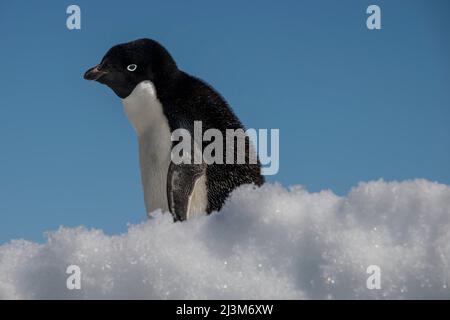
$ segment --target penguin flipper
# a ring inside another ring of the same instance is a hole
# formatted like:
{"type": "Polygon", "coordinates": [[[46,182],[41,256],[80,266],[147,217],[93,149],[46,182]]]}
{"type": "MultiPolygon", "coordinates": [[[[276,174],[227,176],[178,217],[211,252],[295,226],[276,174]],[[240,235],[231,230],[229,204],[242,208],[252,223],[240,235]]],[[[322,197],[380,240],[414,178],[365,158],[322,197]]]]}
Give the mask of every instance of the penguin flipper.
{"type": "Polygon", "coordinates": [[[169,208],[173,216],[175,221],[182,221],[187,219],[189,214],[193,192],[197,181],[205,175],[206,168],[206,164],[195,165],[197,164],[176,164],[171,162],[168,172],[167,183],[167,193],[169,208]]]}

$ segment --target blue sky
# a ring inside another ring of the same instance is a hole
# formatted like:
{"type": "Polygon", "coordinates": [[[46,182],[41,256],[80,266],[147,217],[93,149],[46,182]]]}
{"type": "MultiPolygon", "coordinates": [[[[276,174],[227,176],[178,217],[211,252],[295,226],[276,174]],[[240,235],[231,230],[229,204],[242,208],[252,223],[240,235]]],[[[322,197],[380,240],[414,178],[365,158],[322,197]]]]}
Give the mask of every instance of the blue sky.
{"type": "Polygon", "coordinates": [[[91,1],[0,2],[0,62],[1,66],[0,87],[0,243],[19,238],[42,241],[42,232],[64,226],[83,225],[102,229],[109,233],[124,232],[128,222],[137,223],[145,218],[138,164],[137,141],[119,100],[107,87],[81,79],[84,71],[98,62],[110,46],[142,37],[154,38],[167,47],[182,69],[209,82],[224,96],[248,128],[280,128],[280,172],[268,179],[286,185],[303,184],[310,192],[329,188],[338,194],[345,194],[360,181],[377,179],[396,180],[422,178],[450,184],[450,19],[450,3],[444,0],[380,1],[195,1],[129,1],[123,2],[91,1]],[[366,7],[376,3],[382,8],[382,31],[369,31],[366,27],[366,7]],[[82,30],[69,31],[66,27],[66,7],[74,3],[82,8],[82,30]]]}

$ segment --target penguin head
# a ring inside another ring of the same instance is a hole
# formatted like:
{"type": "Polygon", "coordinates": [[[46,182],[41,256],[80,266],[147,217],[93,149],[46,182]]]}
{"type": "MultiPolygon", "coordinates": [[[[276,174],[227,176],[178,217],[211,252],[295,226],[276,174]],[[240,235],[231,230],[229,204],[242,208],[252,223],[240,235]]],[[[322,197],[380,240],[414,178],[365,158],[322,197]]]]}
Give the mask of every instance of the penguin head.
{"type": "Polygon", "coordinates": [[[140,82],[147,80],[151,81],[156,87],[164,85],[171,81],[178,74],[178,69],[174,60],[165,48],[156,41],[148,39],[141,39],[130,42],[117,45],[109,49],[99,64],[87,70],[84,75],[84,79],[89,80],[93,80],[108,86],[122,99],[126,98],[140,82]]]}

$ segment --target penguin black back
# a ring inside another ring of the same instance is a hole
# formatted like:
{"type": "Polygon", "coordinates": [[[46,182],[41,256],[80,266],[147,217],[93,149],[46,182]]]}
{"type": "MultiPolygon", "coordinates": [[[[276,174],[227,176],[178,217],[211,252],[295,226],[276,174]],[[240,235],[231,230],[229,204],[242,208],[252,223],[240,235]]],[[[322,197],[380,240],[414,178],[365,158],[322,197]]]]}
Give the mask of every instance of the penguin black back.
{"type": "MultiPolygon", "coordinates": [[[[168,98],[161,96],[162,102],[167,108],[167,115],[171,128],[179,128],[181,124],[188,125],[191,132],[191,127],[194,121],[201,121],[203,131],[210,129],[218,129],[222,133],[224,146],[222,164],[213,163],[207,166],[207,189],[214,192],[208,192],[208,213],[220,210],[229,194],[237,187],[243,184],[253,184],[260,186],[265,182],[261,172],[259,160],[256,164],[249,164],[250,141],[246,138],[246,147],[245,164],[226,164],[226,148],[228,141],[226,141],[226,129],[245,129],[240,121],[229,106],[223,97],[209,85],[203,81],[186,73],[182,72],[177,81],[175,90],[170,93],[168,98]],[[173,107],[183,105],[183,108],[173,107]]],[[[237,159],[237,150],[235,147],[233,159],[237,159]]],[[[203,151],[208,143],[203,141],[203,151]]]]}

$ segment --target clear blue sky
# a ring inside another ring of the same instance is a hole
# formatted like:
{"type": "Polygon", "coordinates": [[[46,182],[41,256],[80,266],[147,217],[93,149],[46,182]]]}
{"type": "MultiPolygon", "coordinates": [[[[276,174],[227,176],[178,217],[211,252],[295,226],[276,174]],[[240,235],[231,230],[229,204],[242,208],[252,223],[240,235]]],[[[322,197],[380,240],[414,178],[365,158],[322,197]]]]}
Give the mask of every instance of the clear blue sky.
{"type": "Polygon", "coordinates": [[[209,82],[226,98],[248,128],[279,128],[281,138],[280,173],[268,179],[286,185],[301,184],[311,191],[331,189],[338,194],[344,194],[358,182],[382,178],[389,180],[423,178],[450,184],[450,2],[445,0],[389,1],[205,1],[130,1],[18,1],[0,2],[0,94],[0,244],[17,237],[42,242],[42,231],[55,229],[60,225],[97,227],[110,234],[126,231],[126,222],[135,223],[145,219],[138,164],[137,141],[119,100],[107,87],[81,79],[85,70],[99,61],[108,48],[115,44],[143,37],[154,38],[167,47],[182,69],[209,82]],[[365,10],[369,4],[379,4],[382,10],[382,31],[369,31],[365,25],[365,10]],[[82,31],[66,30],[66,7],[74,2],[82,9],[82,31]]]}

